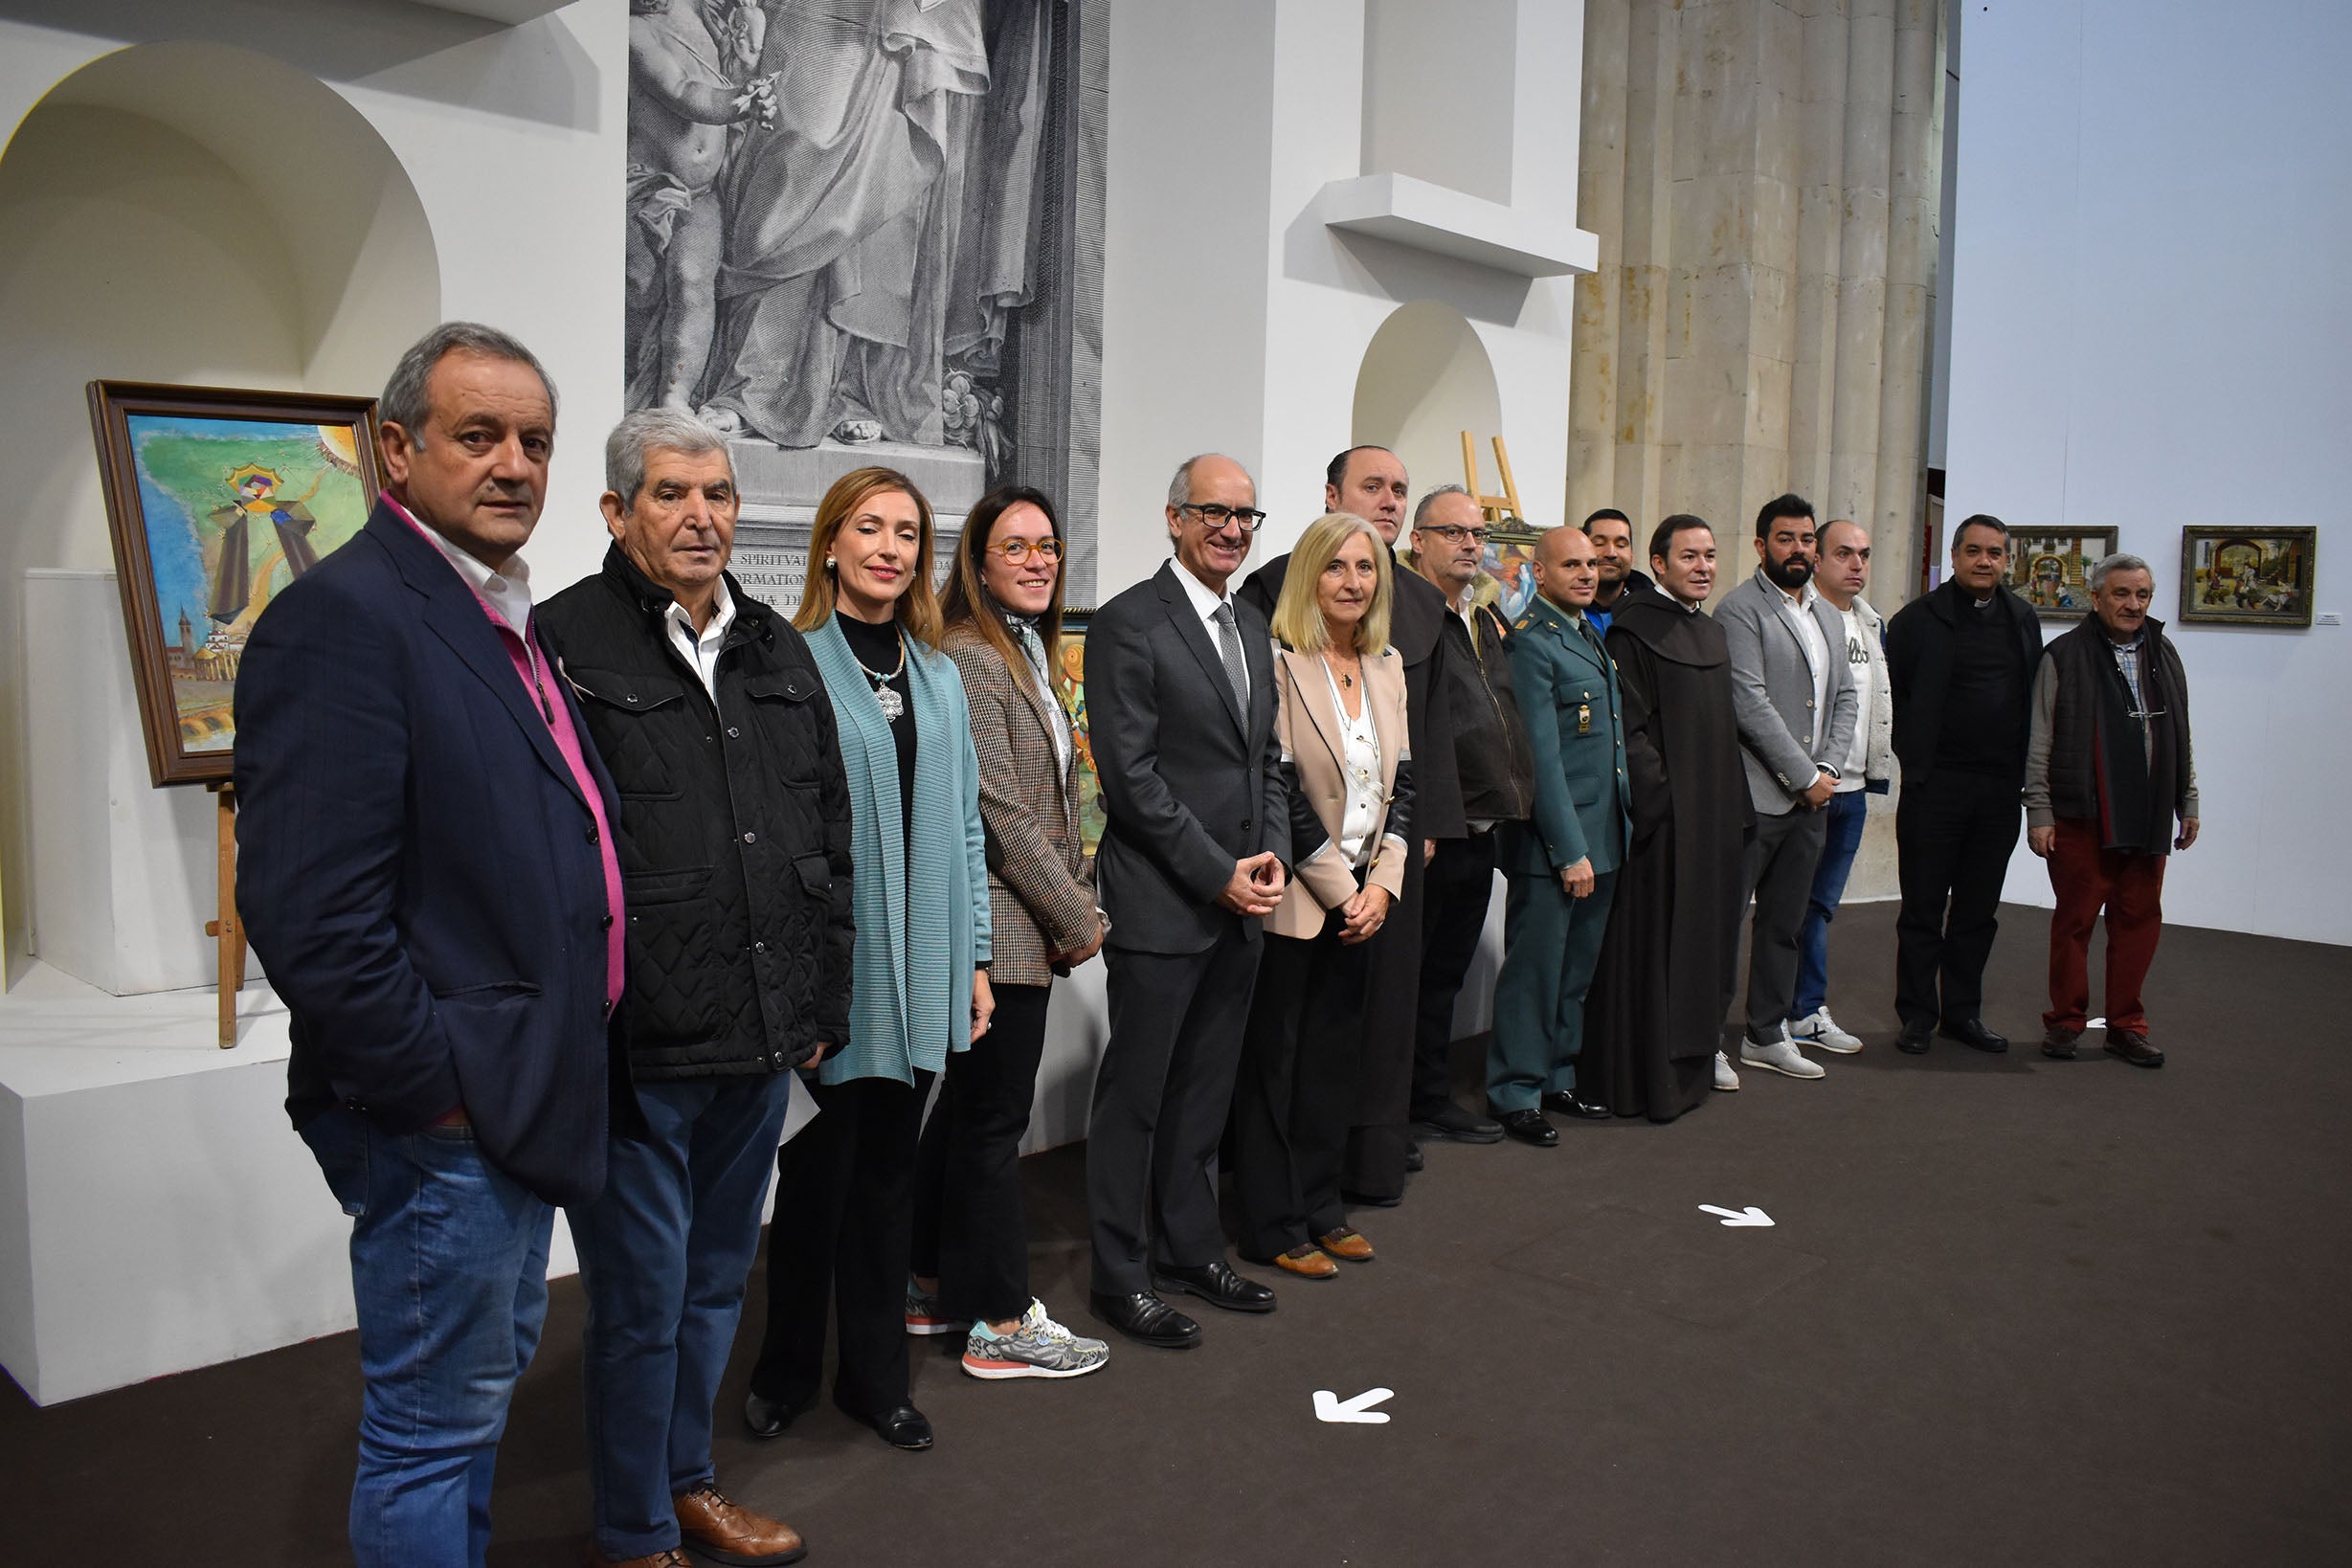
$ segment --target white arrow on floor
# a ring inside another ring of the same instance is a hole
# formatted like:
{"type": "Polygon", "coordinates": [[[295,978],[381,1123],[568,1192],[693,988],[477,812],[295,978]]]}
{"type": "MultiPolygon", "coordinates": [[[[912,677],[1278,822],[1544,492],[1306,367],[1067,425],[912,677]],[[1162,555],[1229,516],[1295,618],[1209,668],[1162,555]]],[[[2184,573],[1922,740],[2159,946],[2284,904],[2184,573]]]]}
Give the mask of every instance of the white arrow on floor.
{"type": "Polygon", "coordinates": [[[1386,1423],[1390,1419],[1390,1414],[1369,1408],[1394,1396],[1392,1389],[1381,1387],[1369,1390],[1342,1402],[1332,1391],[1318,1390],[1313,1393],[1314,1411],[1318,1420],[1325,1422],[1364,1423],[1386,1423]]]}
{"type": "Polygon", "coordinates": [[[1759,1208],[1750,1205],[1743,1211],[1725,1208],[1710,1204],[1699,1204],[1699,1208],[1704,1212],[1720,1217],[1720,1223],[1726,1226],[1754,1226],[1770,1227],[1776,1222],[1759,1208]]]}

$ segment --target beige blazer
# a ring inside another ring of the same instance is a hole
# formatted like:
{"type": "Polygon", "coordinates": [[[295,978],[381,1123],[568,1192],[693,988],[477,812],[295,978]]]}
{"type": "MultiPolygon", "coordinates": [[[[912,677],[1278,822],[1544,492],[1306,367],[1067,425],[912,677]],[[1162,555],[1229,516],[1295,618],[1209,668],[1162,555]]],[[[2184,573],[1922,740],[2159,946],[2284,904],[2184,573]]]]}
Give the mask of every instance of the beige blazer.
{"type": "MultiPolygon", "coordinates": [[[[1295,865],[1286,895],[1266,927],[1273,934],[1308,940],[1321,933],[1329,911],[1345,904],[1359,888],[1355,871],[1345,862],[1336,843],[1345,817],[1342,721],[1318,657],[1290,651],[1276,644],[1274,664],[1278,702],[1276,728],[1284,763],[1293,770],[1298,799],[1310,807],[1330,839],[1323,850],[1295,865]]],[[[1393,647],[1363,661],[1365,700],[1380,742],[1383,800],[1394,801],[1398,766],[1409,753],[1403,660],[1393,647]]],[[[1401,837],[1388,831],[1386,804],[1376,816],[1368,836],[1378,845],[1367,873],[1368,882],[1387,888],[1393,900],[1400,897],[1409,847],[1401,837]]]]}
{"type": "Polygon", "coordinates": [[[1050,953],[1081,947],[1097,933],[1092,862],[1086,857],[1078,816],[1077,751],[1074,745],[1067,768],[1059,765],[1052,718],[1026,665],[1012,669],[978,632],[960,625],[948,631],[942,644],[963,680],[979,770],[979,809],[991,841],[992,979],[997,983],[1044,987],[1052,982],[1050,953]]]}

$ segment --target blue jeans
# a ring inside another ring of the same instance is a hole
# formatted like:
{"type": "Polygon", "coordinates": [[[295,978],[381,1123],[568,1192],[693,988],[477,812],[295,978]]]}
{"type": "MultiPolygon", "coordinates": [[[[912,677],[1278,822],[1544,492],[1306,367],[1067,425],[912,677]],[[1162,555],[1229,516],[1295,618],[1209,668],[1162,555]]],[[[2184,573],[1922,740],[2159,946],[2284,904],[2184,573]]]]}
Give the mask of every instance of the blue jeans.
{"type": "Polygon", "coordinates": [[[1798,936],[1798,978],[1790,1012],[1792,1022],[1826,1006],[1827,929],[1839,905],[1863,837],[1870,795],[1867,789],[1834,794],[1825,810],[1826,837],[1798,936]]]}
{"type": "Polygon", "coordinates": [[[648,1557],[682,1543],[671,1499],[711,1479],[713,1406],[730,1352],[788,1101],[788,1074],[656,1082],[636,1091],[649,1129],[647,1137],[609,1140],[607,1186],[594,1204],[567,1212],[579,1256],[587,1306],[583,1363],[595,1547],[610,1559],[648,1557]]]}
{"type": "Polygon", "coordinates": [[[357,1568],[482,1568],[490,1537],[489,1510],[496,1452],[515,1382],[536,1348],[547,1307],[547,1261],[552,1208],[489,1164],[465,1127],[436,1127],[406,1134],[390,1133],[347,1109],[325,1111],[302,1130],[332,1191],[354,1223],[350,1248],[365,1393],[348,1527],[357,1568]]]}

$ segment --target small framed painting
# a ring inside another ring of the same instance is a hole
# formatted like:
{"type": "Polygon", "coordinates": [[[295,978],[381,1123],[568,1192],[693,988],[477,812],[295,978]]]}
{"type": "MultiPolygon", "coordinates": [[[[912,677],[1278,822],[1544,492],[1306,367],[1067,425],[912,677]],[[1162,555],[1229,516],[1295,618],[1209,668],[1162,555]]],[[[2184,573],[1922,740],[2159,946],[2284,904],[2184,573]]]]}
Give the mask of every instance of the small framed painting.
{"type": "Polygon", "coordinates": [[[1060,697],[1071,722],[1072,741],[1078,756],[1079,815],[1085,855],[1091,858],[1099,845],[1106,818],[1091,748],[1085,683],[1085,643],[1093,609],[1064,608],[1059,655],[1061,680],[1060,697]]]}
{"type": "Polygon", "coordinates": [[[2097,561],[2117,551],[2117,529],[2112,526],[2036,532],[2018,530],[2012,532],[2007,586],[2027,599],[2044,619],[2075,619],[2091,613],[2089,571],[2097,561]]]}
{"type": "Polygon", "coordinates": [[[2184,527],[2178,620],[2184,623],[2212,623],[2309,628],[2314,621],[2317,531],[2316,526],[2257,528],[2191,526],[2184,527]]]}
{"type": "Polygon", "coordinates": [[[234,752],[233,695],[240,657],[253,624],[276,594],[361,530],[380,489],[373,398],[98,381],[87,388],[152,782],[159,785],[227,780],[234,752]]]}

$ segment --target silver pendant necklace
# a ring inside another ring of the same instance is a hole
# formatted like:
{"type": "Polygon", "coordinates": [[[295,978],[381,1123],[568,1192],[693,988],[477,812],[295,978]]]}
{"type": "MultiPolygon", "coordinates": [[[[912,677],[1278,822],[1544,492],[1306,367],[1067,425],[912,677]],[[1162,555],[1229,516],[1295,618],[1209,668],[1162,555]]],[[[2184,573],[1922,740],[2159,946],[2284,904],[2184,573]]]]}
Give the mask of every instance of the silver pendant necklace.
{"type": "Polygon", "coordinates": [[[904,634],[899,638],[899,660],[893,670],[885,674],[874,671],[853,656],[862,673],[873,683],[876,701],[886,721],[896,721],[905,713],[905,703],[899,692],[889,684],[905,671],[907,655],[904,634]]]}

